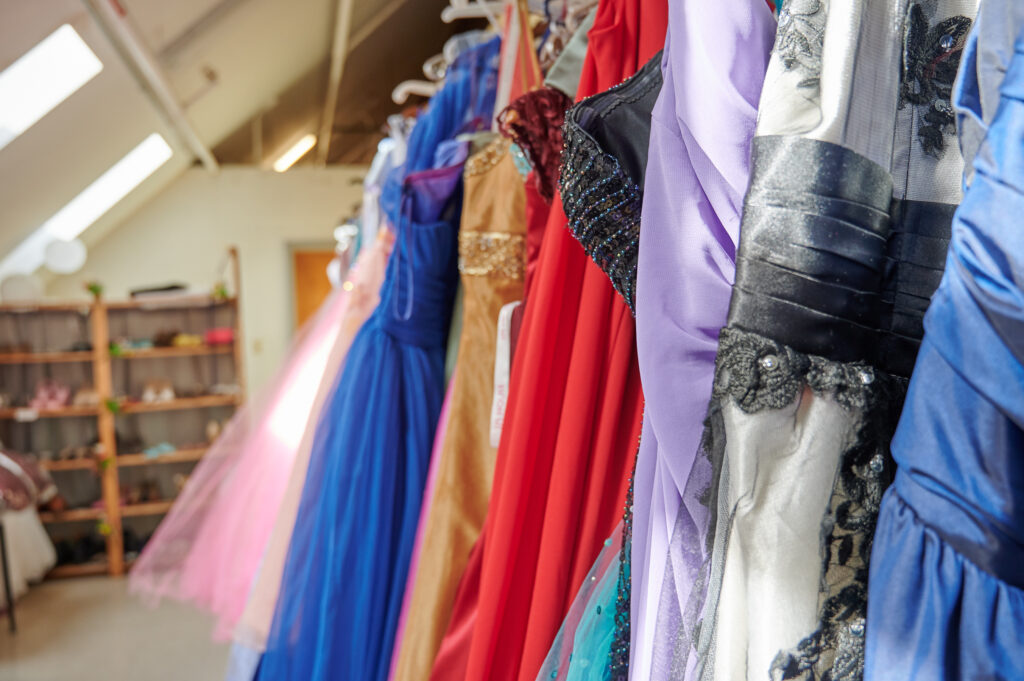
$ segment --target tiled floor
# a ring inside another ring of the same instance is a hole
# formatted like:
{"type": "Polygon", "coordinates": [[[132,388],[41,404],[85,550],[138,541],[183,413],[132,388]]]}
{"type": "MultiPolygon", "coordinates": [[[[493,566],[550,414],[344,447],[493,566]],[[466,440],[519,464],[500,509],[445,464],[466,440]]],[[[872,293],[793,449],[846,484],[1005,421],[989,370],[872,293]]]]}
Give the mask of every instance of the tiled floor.
{"type": "Polygon", "coordinates": [[[227,660],[228,646],[211,642],[212,620],[189,606],[167,601],[154,609],[142,605],[137,598],[127,594],[127,580],[98,577],[50,581],[35,587],[17,603],[18,633],[12,636],[7,630],[6,619],[0,617],[0,681],[222,681],[227,660]]]}

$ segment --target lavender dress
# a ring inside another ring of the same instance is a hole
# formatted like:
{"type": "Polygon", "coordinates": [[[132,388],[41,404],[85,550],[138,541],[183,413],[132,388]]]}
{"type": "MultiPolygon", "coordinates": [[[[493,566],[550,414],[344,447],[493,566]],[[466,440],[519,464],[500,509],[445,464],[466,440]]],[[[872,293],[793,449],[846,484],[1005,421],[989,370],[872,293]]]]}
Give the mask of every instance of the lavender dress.
{"type": "Polygon", "coordinates": [[[675,640],[703,555],[708,512],[685,488],[694,466],[711,389],[719,329],[726,323],[742,205],[750,174],[749,155],[760,94],[775,30],[775,20],[763,0],[722,0],[718,2],[670,2],[668,35],[663,60],[664,88],[654,109],[642,215],[636,302],[638,355],[647,405],[636,472],[632,556],[632,658],[630,675],[635,681],[674,678],[671,659],[655,658],[655,639],[675,640]],[[669,597],[662,602],[663,584],[669,597]]]}

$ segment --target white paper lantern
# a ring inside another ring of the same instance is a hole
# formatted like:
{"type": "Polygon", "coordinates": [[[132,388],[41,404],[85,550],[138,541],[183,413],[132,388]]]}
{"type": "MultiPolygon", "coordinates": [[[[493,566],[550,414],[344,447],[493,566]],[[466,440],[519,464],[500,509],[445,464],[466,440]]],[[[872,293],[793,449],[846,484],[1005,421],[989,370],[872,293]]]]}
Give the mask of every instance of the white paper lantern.
{"type": "Polygon", "coordinates": [[[0,293],[5,303],[16,303],[37,302],[44,297],[43,287],[41,283],[35,276],[26,274],[15,274],[7,277],[0,284],[0,293]]]}
{"type": "Polygon", "coordinates": [[[78,239],[68,241],[62,240],[54,240],[46,246],[44,254],[44,261],[47,268],[57,274],[71,274],[81,269],[85,262],[87,253],[85,245],[78,239]]]}

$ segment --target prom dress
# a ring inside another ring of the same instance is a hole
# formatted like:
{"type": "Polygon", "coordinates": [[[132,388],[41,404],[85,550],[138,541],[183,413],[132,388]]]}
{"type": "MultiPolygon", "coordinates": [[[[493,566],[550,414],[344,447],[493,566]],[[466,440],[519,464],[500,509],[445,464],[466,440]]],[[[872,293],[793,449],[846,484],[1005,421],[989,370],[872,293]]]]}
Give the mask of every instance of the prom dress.
{"type": "Polygon", "coordinates": [[[334,291],[312,320],[296,335],[286,361],[270,384],[236,413],[191,475],[187,484],[143,551],[130,574],[130,590],[152,603],[166,596],[189,600],[217,615],[216,639],[228,639],[243,612],[264,555],[307,424],[315,422],[314,400],[321,386],[332,381],[323,377],[330,351],[340,337],[340,324],[349,306],[348,292],[334,291]]]}
{"type": "Polygon", "coordinates": [[[437,482],[427,514],[421,521],[424,531],[417,572],[412,573],[412,593],[408,618],[394,678],[403,681],[426,680],[448,622],[457,585],[487,513],[496,451],[491,444],[490,429],[498,319],[503,306],[522,297],[525,244],[525,195],[522,179],[510,153],[510,142],[500,137],[469,158],[464,173],[465,195],[459,239],[459,266],[463,289],[462,330],[450,407],[450,416],[437,463],[437,482]]]}
{"type": "Polygon", "coordinates": [[[631,578],[631,679],[667,681],[680,675],[665,643],[686,635],[682,620],[696,583],[709,518],[700,500],[702,485],[686,487],[696,461],[711,387],[719,329],[726,323],[743,197],[750,178],[750,151],[759,100],[776,26],[774,17],[762,0],[725,0],[714,3],[684,0],[671,4],[663,67],[665,82],[653,112],[649,159],[646,173],[640,231],[636,310],[638,355],[646,402],[634,484],[631,578]]]}
{"type": "MultiPolygon", "coordinates": [[[[509,400],[498,454],[492,498],[482,537],[482,554],[477,574],[471,559],[462,585],[477,585],[477,605],[457,605],[448,632],[451,645],[443,644],[430,678],[473,681],[534,680],[578,588],[621,517],[641,414],[642,397],[636,365],[633,320],[625,303],[617,297],[605,274],[592,263],[565,227],[566,219],[557,200],[550,214],[512,368],[509,400]]],[[[608,88],[632,74],[663,46],[666,6],[663,2],[641,3],[630,0],[604,0],[599,4],[578,94],[581,98],[608,88]]]]}
{"type": "MultiPolygon", "coordinates": [[[[892,449],[899,470],[883,501],[871,561],[864,681],[925,681],[1009,680],[1024,678],[1024,456],[1024,235],[1019,226],[1024,194],[1024,33],[1010,52],[998,34],[1023,28],[1019,20],[987,26],[982,35],[994,39],[995,45],[978,44],[978,32],[973,33],[959,87],[961,112],[969,121],[966,154],[976,149],[973,177],[957,215],[945,275],[925,318],[926,332],[892,449]],[[998,77],[1006,67],[1001,101],[991,101],[987,76],[998,77]],[[993,60],[978,70],[978,51],[993,60]]],[[[986,20],[999,22],[1000,2],[982,6],[979,29],[986,20]]]]}
{"type": "Polygon", "coordinates": [[[233,645],[226,675],[227,681],[249,681],[253,679],[269,634],[289,544],[295,524],[314,439],[315,425],[333,387],[355,335],[377,306],[387,264],[394,242],[394,234],[386,228],[379,231],[371,244],[363,247],[341,287],[347,296],[336,336],[323,369],[323,377],[315,393],[309,416],[298,424],[304,424],[304,430],[296,452],[285,491],[245,608],[233,632],[233,645]]]}
{"type": "Polygon", "coordinates": [[[333,395],[320,418],[271,631],[256,678],[266,681],[316,681],[332,679],[386,680],[415,535],[432,442],[444,395],[444,353],[456,285],[457,229],[453,216],[462,164],[410,174],[403,184],[396,241],[377,309],[355,337],[333,395]]]}
{"type": "MultiPolygon", "coordinates": [[[[703,450],[710,551],[696,577],[698,599],[683,610],[682,637],[665,642],[664,660],[681,661],[676,678],[711,680],[859,679],[863,673],[869,559],[880,500],[893,471],[889,445],[921,334],[921,318],[941,275],[952,215],[959,200],[962,159],[954,141],[950,90],[975,7],[973,0],[823,2],[795,0],[784,5],[761,99],[757,130],[752,145],[752,176],[745,200],[728,321],[720,336],[703,450]]],[[[666,582],[665,596],[676,593],[676,585],[666,582]]]]}

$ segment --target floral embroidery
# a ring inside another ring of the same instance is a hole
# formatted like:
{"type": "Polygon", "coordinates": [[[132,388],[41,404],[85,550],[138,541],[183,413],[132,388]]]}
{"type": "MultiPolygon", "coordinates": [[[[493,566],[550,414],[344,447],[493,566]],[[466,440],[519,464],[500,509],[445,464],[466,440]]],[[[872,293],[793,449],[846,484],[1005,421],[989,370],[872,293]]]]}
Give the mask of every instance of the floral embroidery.
{"type": "Polygon", "coordinates": [[[955,117],[951,102],[952,89],[962,54],[964,43],[972,24],[971,18],[954,15],[931,26],[922,3],[916,3],[909,8],[903,59],[903,76],[900,95],[900,109],[910,102],[918,113],[918,128],[917,135],[925,153],[937,158],[945,151],[946,136],[955,134],[955,117]]]}
{"type": "Polygon", "coordinates": [[[779,16],[775,52],[787,70],[797,70],[802,77],[797,86],[811,91],[816,100],[820,90],[820,79],[827,9],[825,0],[792,0],[784,5],[779,16]]]}

